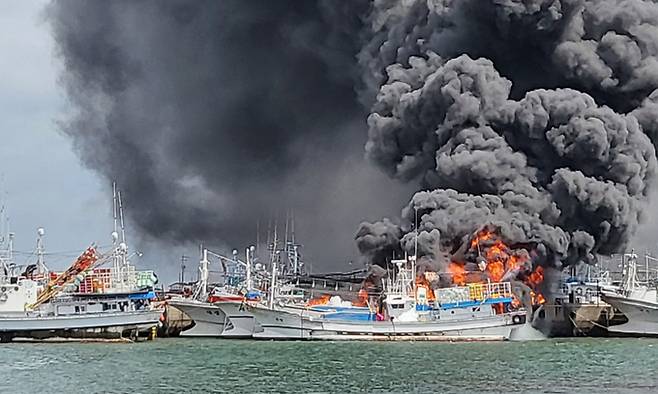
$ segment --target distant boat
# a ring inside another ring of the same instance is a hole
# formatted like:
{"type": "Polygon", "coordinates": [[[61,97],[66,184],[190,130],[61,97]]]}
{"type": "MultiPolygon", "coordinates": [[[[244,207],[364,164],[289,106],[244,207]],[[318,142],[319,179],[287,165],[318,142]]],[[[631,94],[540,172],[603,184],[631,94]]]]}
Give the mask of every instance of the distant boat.
{"type": "Polygon", "coordinates": [[[195,291],[193,297],[175,297],[168,301],[169,305],[183,312],[193,320],[193,324],[181,332],[180,336],[192,336],[238,338],[245,338],[262,331],[262,329],[247,308],[247,305],[268,305],[275,299],[288,301],[298,300],[304,296],[288,285],[278,286],[276,295],[272,293],[274,278],[284,274],[295,277],[304,271],[304,264],[301,258],[300,245],[294,242],[294,222],[290,216],[286,221],[286,235],[282,246],[278,236],[275,224],[272,239],[269,244],[271,272],[266,272],[264,266],[257,262],[255,246],[245,249],[245,261],[238,259],[238,251],[234,249],[232,258],[203,248],[199,268],[199,279],[195,285],[195,291]],[[213,286],[208,283],[209,256],[220,260],[225,276],[222,286],[213,286]],[[269,283],[268,297],[264,297],[263,289],[269,283]],[[293,232],[288,236],[288,224],[293,232]],[[281,258],[285,259],[285,264],[281,264],[281,258]]]}
{"type": "Polygon", "coordinates": [[[597,271],[592,275],[591,266],[586,266],[587,274],[577,274],[577,267],[572,267],[570,274],[562,277],[550,291],[546,292],[546,302],[537,308],[532,315],[532,325],[550,337],[595,336],[607,335],[607,327],[613,324],[618,324],[626,321],[622,313],[603,300],[600,289],[605,287],[610,291],[619,287],[612,282],[609,271],[597,271]]]}
{"type": "Polygon", "coordinates": [[[251,337],[255,324],[253,316],[243,314],[237,308],[234,313],[232,307],[228,312],[221,306],[225,304],[229,306],[233,304],[241,305],[245,299],[251,299],[260,298],[260,292],[254,290],[252,276],[254,248],[246,248],[246,262],[241,261],[237,256],[237,251],[234,251],[233,257],[229,258],[213,252],[207,249],[203,249],[199,267],[199,280],[195,286],[195,291],[192,297],[176,297],[171,299],[168,304],[184,313],[193,320],[193,324],[179,334],[184,337],[251,337]],[[244,268],[245,274],[244,283],[241,284],[235,279],[235,285],[213,286],[209,292],[208,276],[209,254],[221,260],[226,270],[227,264],[244,268]],[[239,293],[243,284],[245,294],[239,293]]]}
{"type": "Polygon", "coordinates": [[[624,255],[624,273],[620,287],[602,287],[602,299],[623,313],[629,321],[625,323],[608,327],[609,333],[638,336],[658,336],[658,293],[655,281],[639,282],[637,275],[637,256],[634,252],[624,255]]]}

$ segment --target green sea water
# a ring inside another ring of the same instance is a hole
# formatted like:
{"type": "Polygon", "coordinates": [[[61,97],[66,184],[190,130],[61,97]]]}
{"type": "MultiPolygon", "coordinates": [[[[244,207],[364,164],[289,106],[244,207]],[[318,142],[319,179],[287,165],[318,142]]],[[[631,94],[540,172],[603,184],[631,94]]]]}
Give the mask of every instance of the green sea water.
{"type": "Polygon", "coordinates": [[[243,393],[419,393],[536,392],[559,393],[585,392],[598,393],[633,393],[658,392],[658,339],[572,339],[531,342],[468,343],[396,342],[281,342],[178,338],[139,343],[13,343],[0,345],[0,393],[190,393],[194,392],[243,393]]]}

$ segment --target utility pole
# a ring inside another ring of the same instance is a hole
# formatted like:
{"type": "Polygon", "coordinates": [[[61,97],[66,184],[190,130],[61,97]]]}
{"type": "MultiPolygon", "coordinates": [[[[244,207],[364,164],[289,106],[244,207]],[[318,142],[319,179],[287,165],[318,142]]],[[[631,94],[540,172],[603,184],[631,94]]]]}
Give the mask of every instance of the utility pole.
{"type": "Polygon", "coordinates": [[[181,257],[181,268],[180,279],[180,283],[184,283],[185,276],[185,270],[186,266],[185,263],[187,262],[188,258],[189,257],[184,254],[181,257]]]}

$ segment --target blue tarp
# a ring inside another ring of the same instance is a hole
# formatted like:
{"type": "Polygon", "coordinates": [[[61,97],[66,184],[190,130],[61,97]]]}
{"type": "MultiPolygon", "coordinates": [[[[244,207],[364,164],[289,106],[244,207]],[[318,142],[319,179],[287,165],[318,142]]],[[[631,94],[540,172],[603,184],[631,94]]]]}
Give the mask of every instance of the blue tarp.
{"type": "Polygon", "coordinates": [[[156,298],[156,295],[154,291],[149,291],[145,293],[138,293],[130,294],[129,293],[128,298],[132,300],[145,299],[151,299],[156,298]]]}
{"type": "Polygon", "coordinates": [[[261,293],[258,291],[250,291],[244,296],[249,300],[261,298],[261,293]]]}
{"type": "Polygon", "coordinates": [[[334,313],[328,313],[322,316],[326,319],[334,320],[361,321],[375,321],[375,314],[370,312],[361,312],[357,313],[351,312],[353,313],[347,312],[336,312],[334,313]]]}

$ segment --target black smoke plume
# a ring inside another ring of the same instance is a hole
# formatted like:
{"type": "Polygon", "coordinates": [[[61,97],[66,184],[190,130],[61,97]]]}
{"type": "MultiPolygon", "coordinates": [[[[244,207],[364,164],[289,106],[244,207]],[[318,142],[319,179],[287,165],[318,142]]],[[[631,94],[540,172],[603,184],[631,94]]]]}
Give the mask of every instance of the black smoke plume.
{"type": "Polygon", "coordinates": [[[658,72],[656,37],[658,30],[658,5],[650,1],[553,0],[375,2],[369,18],[372,35],[359,58],[365,70],[366,91],[375,101],[368,122],[367,156],[392,177],[406,181],[420,178],[424,191],[418,192],[402,212],[403,223],[363,223],[356,237],[360,250],[381,264],[380,250],[413,251],[417,230],[420,256],[434,256],[437,250],[454,250],[483,225],[496,226],[507,243],[532,245],[535,263],[557,266],[594,260],[596,254],[616,253],[627,245],[642,219],[656,175],[657,166],[654,145],[657,133],[656,93],[658,72]]]}
{"type": "Polygon", "coordinates": [[[223,0],[219,1],[57,1],[47,11],[59,54],[66,66],[60,78],[75,111],[72,116],[62,122],[62,130],[71,137],[83,162],[110,180],[116,180],[125,193],[129,215],[145,234],[164,241],[214,242],[237,248],[255,242],[258,219],[264,240],[268,222],[278,215],[281,238],[285,212],[293,208],[298,240],[306,245],[306,253],[326,267],[349,256],[353,230],[364,216],[378,216],[402,201],[402,197],[373,204],[369,195],[383,193],[400,194],[394,183],[365,164],[361,148],[367,139],[362,130],[367,111],[358,103],[354,85],[359,73],[354,59],[359,50],[360,15],[368,9],[368,2],[223,0]]]}
{"type": "Polygon", "coordinates": [[[419,191],[403,211],[401,219],[362,224],[357,234],[357,247],[370,260],[381,263],[397,252],[414,249],[416,230],[420,255],[436,258],[487,224],[499,228],[502,236],[513,245],[532,245],[536,260],[551,265],[569,264],[624,249],[641,221],[656,174],[655,142],[658,138],[658,32],[658,5],[648,0],[493,0],[227,1],[57,2],[48,8],[54,34],[66,68],[61,79],[77,112],[62,125],[88,165],[122,184],[133,201],[135,222],[152,237],[185,241],[215,238],[234,243],[252,239],[255,219],[269,215],[272,205],[295,206],[308,234],[328,251],[345,247],[334,243],[356,218],[366,217],[396,202],[401,194],[369,172],[357,156],[365,143],[366,157],[391,177],[419,191]]]}

